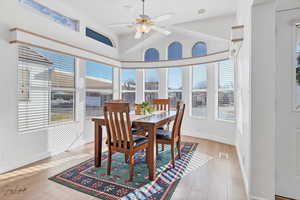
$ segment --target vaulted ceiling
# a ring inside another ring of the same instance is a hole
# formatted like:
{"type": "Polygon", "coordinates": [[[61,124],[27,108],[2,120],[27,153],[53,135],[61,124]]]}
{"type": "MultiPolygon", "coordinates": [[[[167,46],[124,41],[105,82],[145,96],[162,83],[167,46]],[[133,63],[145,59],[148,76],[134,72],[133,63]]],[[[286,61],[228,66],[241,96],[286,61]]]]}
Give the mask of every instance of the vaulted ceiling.
{"type": "MultiPolygon", "coordinates": [[[[236,0],[145,0],[145,13],[151,17],[158,16],[167,13],[175,14],[171,19],[159,25],[165,26],[197,20],[220,16],[234,13],[236,9],[236,0]],[[198,11],[205,8],[205,12],[200,15],[198,11]]],[[[141,12],[142,6],[141,0],[71,0],[60,0],[74,9],[86,14],[100,24],[105,26],[111,24],[132,22],[141,12]]],[[[123,34],[131,32],[131,28],[113,28],[112,30],[117,34],[123,34]]]]}

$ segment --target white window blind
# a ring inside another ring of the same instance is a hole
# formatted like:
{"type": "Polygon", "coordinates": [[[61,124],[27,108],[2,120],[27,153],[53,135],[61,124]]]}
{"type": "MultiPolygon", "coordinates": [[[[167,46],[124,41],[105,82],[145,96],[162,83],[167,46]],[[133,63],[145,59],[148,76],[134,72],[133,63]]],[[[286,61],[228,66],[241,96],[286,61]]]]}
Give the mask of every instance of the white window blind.
{"type": "Polygon", "coordinates": [[[225,61],[219,62],[218,71],[218,90],[217,97],[218,97],[217,101],[218,105],[217,118],[221,120],[234,121],[235,119],[235,112],[234,91],[234,66],[232,61],[231,60],[227,60],[225,61]]]}
{"type": "Polygon", "coordinates": [[[50,67],[52,66],[52,62],[46,58],[30,48],[25,46],[19,46],[18,73],[18,128],[21,132],[35,129],[44,128],[48,126],[49,120],[49,101],[50,71],[50,67]]]}
{"type": "Polygon", "coordinates": [[[113,98],[113,68],[109,66],[104,65],[89,61],[86,61],[86,116],[88,117],[95,116],[99,116],[103,115],[103,111],[104,103],[107,102],[111,101],[113,98]]]}
{"type": "Polygon", "coordinates": [[[18,60],[18,128],[20,132],[29,131],[44,128],[54,123],[69,121],[74,121],[74,104],[75,82],[74,74],[75,72],[75,59],[76,58],[41,49],[20,45],[18,49],[19,53],[18,60]]]}

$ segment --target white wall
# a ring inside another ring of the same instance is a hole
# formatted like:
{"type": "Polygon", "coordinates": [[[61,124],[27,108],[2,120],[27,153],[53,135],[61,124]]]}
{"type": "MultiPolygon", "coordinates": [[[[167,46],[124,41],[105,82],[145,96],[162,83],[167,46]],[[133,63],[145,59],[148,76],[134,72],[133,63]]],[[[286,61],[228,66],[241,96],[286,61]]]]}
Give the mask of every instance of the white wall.
{"type": "Polygon", "coordinates": [[[251,166],[251,187],[250,191],[252,196],[268,199],[274,199],[275,191],[275,119],[275,108],[276,104],[275,87],[276,57],[275,46],[275,25],[276,27],[275,18],[275,1],[270,1],[266,3],[254,5],[252,9],[252,55],[251,84],[251,166]]]}
{"type": "Polygon", "coordinates": [[[244,178],[246,190],[249,194],[250,166],[250,149],[251,141],[250,134],[251,130],[250,128],[251,124],[250,111],[251,106],[250,91],[250,86],[251,54],[251,35],[252,31],[251,26],[251,13],[252,11],[250,2],[242,0],[239,0],[237,10],[237,24],[244,25],[244,39],[239,53],[236,61],[237,65],[236,67],[237,77],[237,110],[238,110],[236,138],[236,143],[240,164],[244,178]]]}
{"type": "MultiPolygon", "coordinates": [[[[84,132],[91,135],[85,135],[76,142],[73,147],[83,144],[88,138],[92,138],[93,131],[85,132],[83,128],[84,114],[84,90],[77,85],[76,105],[77,113],[76,121],[66,124],[52,127],[47,129],[25,134],[19,133],[17,129],[17,44],[9,44],[11,34],[9,31],[10,28],[21,27],[33,32],[37,31],[43,33],[55,33],[56,39],[63,40],[68,37],[78,34],[83,36],[84,32],[75,33],[63,26],[52,21],[51,20],[20,5],[18,0],[2,0],[0,4],[0,57],[2,65],[0,68],[0,92],[2,96],[0,100],[0,173],[13,169],[32,162],[66,150],[75,139],[84,132]],[[56,29],[56,32],[51,31],[56,29]]],[[[91,19],[87,19],[75,11],[71,10],[66,6],[62,4],[58,4],[54,1],[44,1],[45,5],[58,11],[61,11],[66,15],[80,20],[81,30],[87,25],[100,31],[106,30],[98,26],[91,19]]],[[[79,61],[77,81],[84,76],[84,70],[79,70],[84,66],[84,61],[79,61]]],[[[117,49],[112,49],[107,51],[109,56],[118,56],[117,49]]],[[[110,33],[106,33],[113,37],[117,44],[117,37],[110,33]]]]}
{"type": "Polygon", "coordinates": [[[264,1],[254,2],[254,4],[240,0],[239,2],[237,18],[239,22],[245,25],[243,46],[238,59],[239,83],[239,120],[237,123],[237,138],[236,143],[240,161],[244,176],[246,188],[249,195],[250,199],[274,199],[275,191],[275,96],[275,1],[264,1]]]}
{"type": "MultiPolygon", "coordinates": [[[[183,46],[183,57],[192,57],[191,49],[196,42],[202,41],[206,42],[208,49],[208,53],[212,53],[229,49],[229,42],[225,39],[229,40],[231,27],[236,24],[235,16],[231,15],[229,16],[224,16],[206,20],[204,21],[197,21],[178,25],[183,28],[194,32],[188,33],[174,32],[170,35],[168,37],[155,33],[151,36],[141,40],[136,40],[133,38],[133,34],[122,35],[119,40],[120,42],[120,55],[123,59],[130,60],[143,60],[143,56],[146,48],[156,48],[160,54],[160,59],[167,59],[167,48],[169,44],[175,41],[181,42],[183,46]],[[200,31],[205,34],[195,34],[200,31]],[[133,51],[126,53],[129,49],[133,49],[133,51]],[[205,35],[209,34],[213,36],[205,35]]],[[[183,134],[201,138],[205,138],[229,144],[235,144],[235,136],[236,124],[229,122],[219,121],[215,119],[216,101],[216,93],[215,93],[217,85],[216,80],[216,64],[208,64],[208,115],[206,119],[201,119],[190,116],[191,97],[189,96],[191,93],[185,91],[191,91],[191,67],[184,67],[183,74],[183,81],[184,95],[183,99],[187,105],[186,115],[183,126],[183,134]]],[[[167,82],[166,69],[161,69],[160,88],[167,88],[167,82]]],[[[167,98],[167,90],[161,90],[159,94],[161,98],[167,98]]],[[[136,96],[143,96],[143,90],[140,91],[136,96]]],[[[143,85],[142,80],[139,85],[143,85]]]]}

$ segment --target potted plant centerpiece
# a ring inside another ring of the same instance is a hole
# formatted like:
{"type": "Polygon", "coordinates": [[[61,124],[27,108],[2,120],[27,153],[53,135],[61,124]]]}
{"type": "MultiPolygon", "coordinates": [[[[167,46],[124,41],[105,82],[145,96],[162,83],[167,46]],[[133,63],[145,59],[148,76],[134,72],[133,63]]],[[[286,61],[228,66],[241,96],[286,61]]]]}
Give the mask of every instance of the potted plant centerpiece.
{"type": "Polygon", "coordinates": [[[141,105],[142,110],[144,115],[148,114],[152,114],[155,110],[156,109],[152,106],[151,106],[149,102],[143,102],[141,105]]]}

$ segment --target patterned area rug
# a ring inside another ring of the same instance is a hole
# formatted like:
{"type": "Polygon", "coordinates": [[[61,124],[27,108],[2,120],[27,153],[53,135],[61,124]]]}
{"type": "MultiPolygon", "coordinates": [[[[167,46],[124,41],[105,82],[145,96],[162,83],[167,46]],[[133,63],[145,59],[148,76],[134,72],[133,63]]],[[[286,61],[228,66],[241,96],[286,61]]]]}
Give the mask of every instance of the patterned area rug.
{"type": "Polygon", "coordinates": [[[176,158],[176,168],[171,168],[171,157],[169,145],[165,145],[165,151],[159,151],[159,155],[157,157],[157,178],[153,181],[148,181],[148,169],[145,160],[145,155],[143,151],[136,153],[135,158],[135,166],[134,170],[135,174],[132,182],[128,182],[129,174],[129,165],[124,162],[124,154],[118,153],[113,154],[111,176],[106,176],[107,157],[107,153],[104,153],[102,157],[102,168],[94,168],[94,159],[90,159],[63,172],[49,179],[63,185],[85,193],[106,200],[152,200],[171,199],[178,183],[183,176],[190,173],[194,169],[200,167],[206,164],[212,157],[205,154],[200,154],[195,152],[198,143],[185,143],[187,142],[181,144],[182,159],[176,158]]]}

